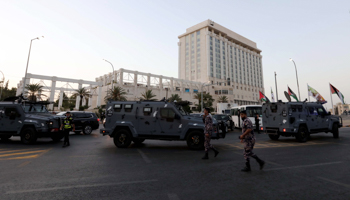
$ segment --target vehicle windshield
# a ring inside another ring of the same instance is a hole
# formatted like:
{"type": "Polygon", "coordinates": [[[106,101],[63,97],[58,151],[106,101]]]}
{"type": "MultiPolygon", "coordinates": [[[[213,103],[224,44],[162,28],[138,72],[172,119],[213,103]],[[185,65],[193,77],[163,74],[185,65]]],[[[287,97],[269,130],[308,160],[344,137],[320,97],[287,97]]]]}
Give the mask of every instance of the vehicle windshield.
{"type": "Polygon", "coordinates": [[[262,107],[246,107],[247,117],[255,117],[257,113],[258,115],[259,113],[259,117],[262,117],[262,107]]]}
{"type": "Polygon", "coordinates": [[[213,118],[215,118],[217,120],[228,120],[229,119],[227,115],[214,115],[213,118]]]}
{"type": "Polygon", "coordinates": [[[48,113],[48,111],[45,106],[46,105],[36,104],[26,104],[28,105],[24,105],[22,106],[24,110],[24,112],[29,113],[48,113]]]}
{"type": "Polygon", "coordinates": [[[186,116],[184,115],[189,115],[189,113],[188,113],[184,110],[182,106],[178,106],[178,109],[181,115],[186,116]]]}

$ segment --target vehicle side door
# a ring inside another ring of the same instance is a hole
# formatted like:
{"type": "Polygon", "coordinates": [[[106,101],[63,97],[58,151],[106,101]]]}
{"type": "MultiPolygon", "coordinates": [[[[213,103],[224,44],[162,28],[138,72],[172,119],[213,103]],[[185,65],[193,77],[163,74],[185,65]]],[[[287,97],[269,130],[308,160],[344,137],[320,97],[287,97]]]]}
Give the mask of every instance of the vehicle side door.
{"type": "Polygon", "coordinates": [[[23,113],[20,113],[16,106],[4,106],[1,110],[2,110],[0,116],[0,131],[6,133],[15,133],[21,129],[23,122],[22,117],[23,113]]]}
{"type": "Polygon", "coordinates": [[[325,109],[324,110],[323,106],[319,106],[321,107],[316,107],[316,108],[318,115],[317,121],[318,123],[318,128],[322,129],[326,129],[328,128],[328,124],[329,122],[327,120],[327,113],[325,109]]]}
{"type": "Polygon", "coordinates": [[[156,108],[150,105],[147,105],[143,106],[139,106],[138,110],[137,119],[138,117],[137,124],[138,124],[136,129],[139,135],[151,135],[155,134],[156,130],[156,126],[157,112],[156,108]]]}
{"type": "Polygon", "coordinates": [[[307,115],[307,125],[310,130],[318,129],[318,114],[316,108],[312,106],[310,106],[306,107],[306,108],[308,112],[307,115]]]}
{"type": "Polygon", "coordinates": [[[160,119],[158,121],[158,127],[162,128],[161,129],[160,135],[164,135],[175,136],[180,135],[181,131],[181,118],[179,114],[172,108],[171,107],[169,108],[160,108],[159,115],[160,119]]]}

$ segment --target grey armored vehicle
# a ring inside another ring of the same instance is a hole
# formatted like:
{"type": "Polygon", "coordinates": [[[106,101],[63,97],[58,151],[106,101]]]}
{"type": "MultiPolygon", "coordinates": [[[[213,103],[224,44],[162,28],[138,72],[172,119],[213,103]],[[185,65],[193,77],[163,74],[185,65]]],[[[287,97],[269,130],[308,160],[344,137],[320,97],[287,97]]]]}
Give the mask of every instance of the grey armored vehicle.
{"type": "MultiPolygon", "coordinates": [[[[187,141],[187,145],[192,149],[202,149],[204,145],[204,124],[201,118],[194,117],[185,112],[182,107],[186,102],[171,103],[164,101],[111,101],[107,103],[106,110],[106,121],[104,129],[100,129],[100,133],[104,135],[108,135],[114,139],[114,144],[120,148],[125,148],[129,146],[132,141],[137,144],[141,143],[146,139],[169,140],[183,140],[187,141]]],[[[225,132],[219,133],[219,127],[215,125],[212,137],[212,139],[224,138],[226,133],[225,132]]]]}
{"type": "Polygon", "coordinates": [[[297,141],[302,142],[306,142],[310,134],[322,132],[329,132],[333,133],[334,138],[339,138],[339,128],[342,127],[342,118],[327,113],[322,104],[315,102],[282,102],[280,101],[276,103],[269,102],[263,104],[262,108],[263,130],[269,135],[270,139],[274,140],[278,140],[279,136],[292,136],[296,137],[297,141]]]}
{"type": "Polygon", "coordinates": [[[22,97],[17,97],[15,98],[10,98],[4,101],[0,102],[0,136],[1,140],[6,140],[13,136],[20,136],[22,143],[28,144],[36,142],[37,138],[44,137],[51,137],[54,141],[58,141],[63,138],[63,134],[59,131],[60,125],[60,117],[53,115],[47,111],[46,106],[49,102],[36,102],[34,103],[26,101],[22,101],[22,97]]]}

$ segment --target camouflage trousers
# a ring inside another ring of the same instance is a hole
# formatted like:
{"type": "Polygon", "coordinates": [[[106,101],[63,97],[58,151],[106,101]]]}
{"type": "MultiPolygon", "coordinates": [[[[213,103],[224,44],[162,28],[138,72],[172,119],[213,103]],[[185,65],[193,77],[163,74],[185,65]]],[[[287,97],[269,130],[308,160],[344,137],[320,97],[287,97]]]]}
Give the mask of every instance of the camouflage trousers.
{"type": "Polygon", "coordinates": [[[208,152],[209,149],[213,149],[214,148],[212,144],[210,143],[211,139],[211,134],[208,135],[210,136],[206,136],[205,134],[204,148],[205,146],[205,152],[208,152]]]}
{"type": "Polygon", "coordinates": [[[243,154],[246,161],[247,162],[249,162],[249,157],[255,157],[257,156],[253,153],[253,149],[255,144],[255,138],[252,137],[252,138],[245,139],[244,142],[244,154],[243,154]]]}

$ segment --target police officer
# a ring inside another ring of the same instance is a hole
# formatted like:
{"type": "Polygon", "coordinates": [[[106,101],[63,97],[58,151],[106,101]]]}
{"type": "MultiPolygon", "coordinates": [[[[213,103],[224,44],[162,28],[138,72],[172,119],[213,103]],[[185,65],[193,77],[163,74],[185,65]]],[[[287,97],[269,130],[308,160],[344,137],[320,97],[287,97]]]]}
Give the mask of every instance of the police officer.
{"type": "Polygon", "coordinates": [[[257,115],[255,117],[255,121],[256,131],[259,135],[260,134],[259,123],[260,119],[259,118],[259,114],[258,113],[254,114],[257,115]]]}
{"type": "Polygon", "coordinates": [[[203,158],[201,159],[208,159],[208,150],[211,149],[215,152],[215,157],[217,156],[219,152],[215,149],[213,145],[210,144],[211,137],[213,129],[213,120],[211,115],[210,114],[210,109],[205,107],[204,112],[203,120],[205,124],[205,131],[204,129],[205,139],[204,144],[205,150],[205,154],[203,158]]]}
{"type": "Polygon", "coordinates": [[[242,130],[242,135],[239,136],[239,139],[241,139],[241,143],[244,143],[244,157],[246,161],[246,166],[240,171],[247,172],[251,171],[250,162],[250,157],[254,158],[258,162],[260,166],[260,170],[263,169],[265,162],[259,158],[258,157],[258,156],[253,153],[253,150],[255,142],[255,137],[251,120],[247,117],[246,111],[245,110],[240,112],[240,116],[242,119],[242,126],[241,124],[242,130]]]}
{"type": "Polygon", "coordinates": [[[71,130],[75,131],[75,125],[73,121],[73,117],[72,119],[70,112],[66,112],[66,117],[64,119],[62,124],[61,125],[60,130],[63,130],[64,132],[64,145],[62,147],[70,146],[69,138],[69,134],[71,130]]]}

